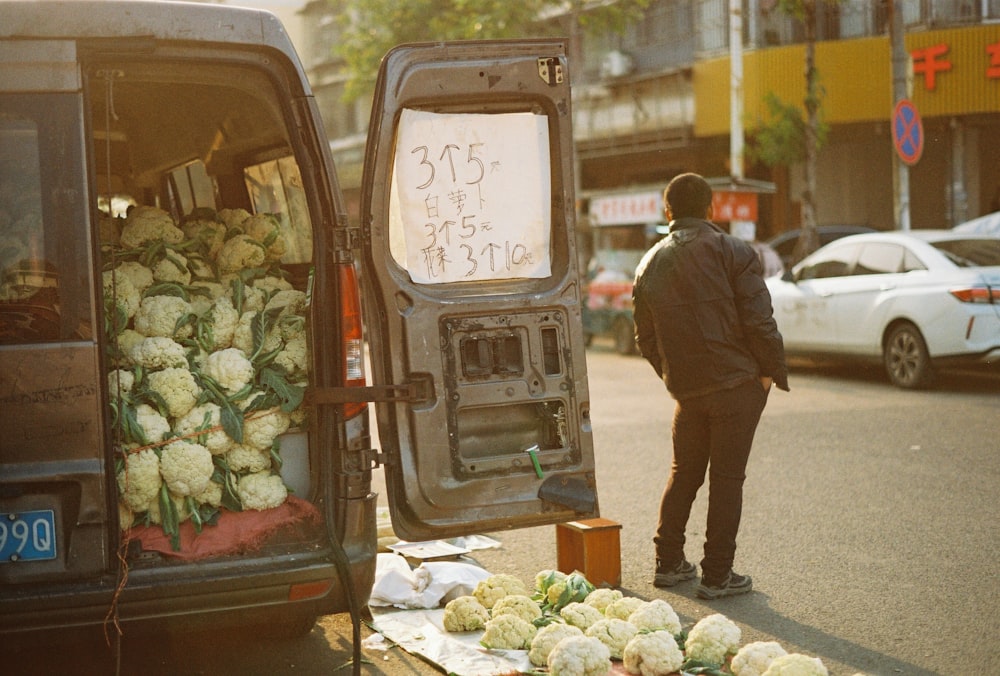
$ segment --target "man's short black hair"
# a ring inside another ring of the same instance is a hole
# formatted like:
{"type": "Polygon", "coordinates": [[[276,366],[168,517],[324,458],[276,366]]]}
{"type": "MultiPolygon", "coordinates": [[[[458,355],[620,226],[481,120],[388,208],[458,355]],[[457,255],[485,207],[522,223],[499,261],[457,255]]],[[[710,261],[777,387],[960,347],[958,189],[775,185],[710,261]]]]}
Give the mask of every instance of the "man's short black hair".
{"type": "Polygon", "coordinates": [[[695,173],[683,173],[673,178],[667,186],[664,192],[664,202],[669,207],[671,214],[674,219],[687,217],[704,218],[712,202],[712,189],[702,176],[695,173]]]}

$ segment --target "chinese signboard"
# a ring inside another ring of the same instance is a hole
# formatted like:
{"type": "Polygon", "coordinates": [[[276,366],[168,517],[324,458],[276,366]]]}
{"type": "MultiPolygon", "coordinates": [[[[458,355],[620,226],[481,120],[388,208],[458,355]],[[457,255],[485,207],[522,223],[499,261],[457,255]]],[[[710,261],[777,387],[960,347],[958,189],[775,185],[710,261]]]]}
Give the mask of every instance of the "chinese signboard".
{"type": "Polygon", "coordinates": [[[654,190],[641,192],[594,197],[590,202],[589,213],[593,224],[601,226],[620,225],[634,225],[661,222],[665,220],[662,203],[662,196],[660,191],[654,190]]]}

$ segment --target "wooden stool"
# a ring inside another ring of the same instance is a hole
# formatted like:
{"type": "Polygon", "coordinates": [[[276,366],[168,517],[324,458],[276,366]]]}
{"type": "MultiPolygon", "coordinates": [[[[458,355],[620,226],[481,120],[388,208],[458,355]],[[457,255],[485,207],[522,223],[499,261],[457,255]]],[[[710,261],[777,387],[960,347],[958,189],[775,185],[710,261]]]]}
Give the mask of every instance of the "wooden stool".
{"type": "Polygon", "coordinates": [[[587,520],[569,522],[556,525],[557,565],[559,571],[569,574],[578,570],[596,587],[608,586],[617,587],[621,584],[620,539],[621,524],[604,518],[596,518],[587,520]]]}

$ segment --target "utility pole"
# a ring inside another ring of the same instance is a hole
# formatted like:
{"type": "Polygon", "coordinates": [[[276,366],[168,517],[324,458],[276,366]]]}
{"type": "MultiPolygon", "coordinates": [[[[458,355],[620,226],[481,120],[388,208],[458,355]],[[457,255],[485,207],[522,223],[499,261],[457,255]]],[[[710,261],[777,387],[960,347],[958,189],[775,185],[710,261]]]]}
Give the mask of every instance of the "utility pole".
{"type": "Polygon", "coordinates": [[[743,156],[744,146],[743,115],[743,74],[742,35],[743,31],[742,10],[742,0],[729,0],[729,25],[730,33],[729,37],[731,74],[730,79],[730,174],[734,181],[744,178],[743,156]]]}
{"type": "MultiPolygon", "coordinates": [[[[889,0],[888,4],[890,15],[890,29],[893,106],[909,97],[909,85],[908,78],[910,70],[909,56],[904,44],[905,30],[901,2],[897,0],[889,0]]],[[[897,152],[893,152],[894,208],[897,229],[906,231],[910,230],[909,167],[902,161],[897,152]]]]}

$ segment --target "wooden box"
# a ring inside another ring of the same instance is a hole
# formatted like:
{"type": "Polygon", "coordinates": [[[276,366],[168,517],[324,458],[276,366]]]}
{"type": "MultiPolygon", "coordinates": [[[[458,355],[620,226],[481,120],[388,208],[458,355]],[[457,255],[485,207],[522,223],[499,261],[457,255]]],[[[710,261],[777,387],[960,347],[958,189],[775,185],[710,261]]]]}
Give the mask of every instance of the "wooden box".
{"type": "Polygon", "coordinates": [[[604,518],[592,519],[556,524],[557,569],[567,574],[578,571],[597,587],[607,586],[616,588],[621,582],[620,536],[621,524],[604,518]]]}

